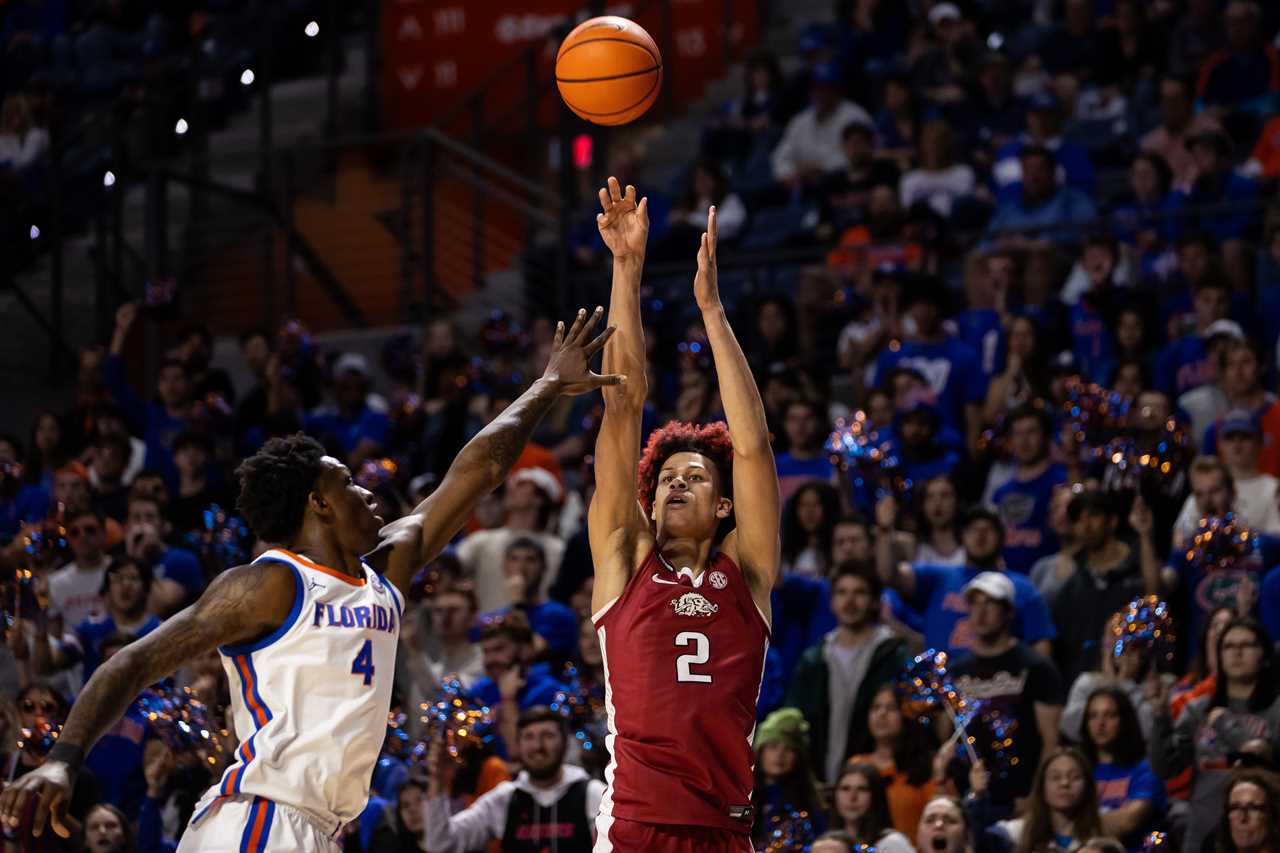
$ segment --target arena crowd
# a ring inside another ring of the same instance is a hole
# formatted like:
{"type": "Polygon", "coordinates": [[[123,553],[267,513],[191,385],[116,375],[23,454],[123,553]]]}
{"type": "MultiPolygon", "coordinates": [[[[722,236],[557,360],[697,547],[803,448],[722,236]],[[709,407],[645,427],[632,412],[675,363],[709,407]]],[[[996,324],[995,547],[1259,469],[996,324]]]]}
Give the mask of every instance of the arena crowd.
{"type": "MultiPolygon", "coordinates": [[[[843,0],[826,21],[800,27],[790,56],[751,55],[738,94],[706,123],[699,152],[674,187],[650,187],[649,264],[692,260],[708,204],[720,210],[722,287],[766,404],[783,499],[783,573],[773,595],[772,637],[758,705],[754,840],[759,850],[1122,853],[1168,845],[1189,853],[1280,853],[1280,401],[1280,207],[1272,201],[1280,171],[1280,6],[1248,0],[1054,0],[897,3],[843,0]],[[903,674],[941,663],[967,710],[914,694],[903,674]],[[771,263],[770,287],[749,289],[731,265],[735,254],[771,263]]],[[[430,493],[462,445],[542,372],[558,317],[494,315],[473,335],[442,316],[387,342],[378,359],[322,347],[298,320],[240,337],[246,385],[212,364],[212,331],[157,319],[126,302],[110,339],[80,351],[77,381],[61,409],[31,413],[28,434],[0,436],[0,529],[8,627],[0,664],[0,747],[10,780],[38,766],[71,701],[98,664],[197,598],[213,575],[266,549],[236,517],[235,465],[270,437],[306,431],[348,465],[391,521],[430,493]],[[133,358],[139,324],[154,323],[168,350],[145,384],[133,358]]],[[[601,398],[565,398],[544,421],[509,479],[446,553],[420,573],[403,620],[393,715],[368,810],[340,839],[346,851],[587,850],[608,764],[603,662],[590,618],[592,568],[585,527],[601,398]],[[489,710],[480,728],[434,773],[422,762],[423,711],[445,695],[489,710]]],[[[165,690],[203,701],[220,744],[162,737],[136,707],[90,753],[71,808],[80,836],[49,849],[149,852],[172,849],[197,799],[233,754],[227,677],[214,654],[191,662],[165,690]]],[[[687,277],[654,275],[645,284],[651,360],[646,433],[670,419],[709,423],[724,417],[687,277]]],[[[20,184],[42,145],[24,95],[10,94],[0,130],[0,177],[20,184]]],[[[607,277],[608,256],[585,210],[572,244],[578,275],[607,277]]],[[[32,49],[22,3],[0,6],[10,79],[32,49]]],[[[619,144],[608,166],[624,181],[641,182],[643,150],[619,144]]],[[[116,23],[107,15],[80,39],[87,50],[116,23]]]]}

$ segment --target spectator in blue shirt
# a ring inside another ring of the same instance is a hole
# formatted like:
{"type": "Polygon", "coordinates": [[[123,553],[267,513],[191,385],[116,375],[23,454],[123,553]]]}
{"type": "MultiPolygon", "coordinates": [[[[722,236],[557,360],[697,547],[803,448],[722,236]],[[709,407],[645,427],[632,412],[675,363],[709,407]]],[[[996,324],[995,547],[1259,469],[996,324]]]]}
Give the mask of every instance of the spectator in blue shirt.
{"type": "Polygon", "coordinates": [[[1230,305],[1229,285],[1224,279],[1211,276],[1200,281],[1195,288],[1192,299],[1195,327],[1193,331],[1167,345],[1157,356],[1155,371],[1156,388],[1174,399],[1191,390],[1213,380],[1217,374],[1209,355],[1208,341],[1219,334],[1243,340],[1244,334],[1239,324],[1227,318],[1230,305]]]}
{"type": "Polygon", "coordinates": [[[985,271],[990,268],[988,260],[984,255],[971,273],[965,277],[965,295],[967,307],[951,319],[959,339],[971,348],[977,356],[985,378],[988,382],[998,374],[1004,357],[1006,323],[1013,321],[1008,310],[1008,292],[1002,281],[997,288],[996,281],[985,271]]]}
{"type": "Polygon", "coordinates": [[[556,660],[566,660],[574,656],[578,646],[578,620],[572,609],[560,602],[547,600],[542,595],[543,579],[547,569],[546,552],[537,541],[529,537],[520,537],[512,541],[505,549],[502,569],[508,593],[513,605],[481,615],[477,624],[481,626],[510,614],[514,608],[524,613],[535,636],[541,640],[556,660]]]}
{"type": "MultiPolygon", "coordinates": [[[[166,853],[174,849],[174,844],[163,841],[161,814],[169,798],[170,780],[176,767],[173,752],[153,733],[144,711],[135,703],[131,705],[122,718],[101,737],[87,756],[85,764],[92,769],[104,788],[103,806],[94,807],[119,811],[127,827],[132,819],[138,824],[139,842],[138,853],[166,853]]],[[[105,662],[139,637],[119,630],[103,638],[101,648],[105,662]]],[[[86,836],[93,833],[93,815],[86,822],[86,836]]]]}
{"type": "Polygon", "coordinates": [[[124,534],[125,552],[133,559],[150,566],[155,578],[150,594],[149,610],[166,618],[194,601],[204,589],[205,582],[203,570],[197,556],[186,549],[170,546],[167,541],[171,528],[157,499],[141,494],[135,494],[130,498],[124,534]]]}
{"type": "MultiPolygon", "coordinates": [[[[1265,534],[1259,534],[1257,549],[1236,560],[1230,567],[1205,566],[1188,559],[1188,540],[1185,534],[1175,529],[1173,550],[1166,564],[1153,570],[1150,563],[1154,556],[1154,543],[1150,541],[1150,519],[1142,519],[1142,526],[1134,524],[1142,542],[1145,575],[1159,574],[1161,584],[1168,597],[1180,599],[1184,607],[1188,653],[1190,657],[1200,652],[1199,643],[1206,622],[1216,607],[1237,607],[1241,586],[1249,587],[1256,591],[1264,582],[1264,570],[1280,562],[1280,541],[1265,534]]],[[[1228,468],[1215,457],[1199,457],[1191,464],[1189,478],[1197,518],[1223,518],[1237,507],[1235,484],[1228,468]]]]}
{"type": "Polygon", "coordinates": [[[970,447],[974,447],[982,428],[981,407],[986,395],[986,380],[977,356],[971,348],[947,333],[941,322],[947,294],[941,282],[931,277],[908,283],[904,291],[906,316],[914,325],[914,330],[902,343],[891,342],[875,363],[875,384],[882,386],[896,367],[910,368],[924,377],[939,407],[943,425],[963,432],[970,447]]]}
{"type": "Polygon", "coordinates": [[[6,544],[19,530],[24,523],[37,523],[47,515],[50,499],[49,493],[43,485],[23,482],[22,467],[18,461],[21,455],[21,446],[15,438],[0,436],[0,545],[6,544]]]}
{"type": "MultiPolygon", "coordinates": [[[[482,624],[480,646],[486,676],[476,682],[472,690],[473,696],[491,708],[516,706],[520,712],[535,706],[553,704],[557,693],[569,689],[555,678],[548,663],[529,663],[535,656],[534,636],[528,619],[522,611],[514,610],[482,624]]],[[[500,755],[506,755],[506,743],[516,743],[516,721],[519,713],[500,713],[501,731],[496,745],[500,755]]]]}
{"type": "MultiPolygon", "coordinates": [[[[906,602],[925,616],[925,646],[953,653],[970,650],[975,637],[968,620],[969,604],[963,592],[967,584],[984,571],[1000,571],[1004,534],[1003,524],[998,514],[990,508],[974,507],[966,512],[961,527],[961,535],[966,555],[965,566],[931,566],[894,561],[892,542],[897,505],[886,499],[876,507],[876,563],[883,580],[900,592],[906,602]]],[[[1015,595],[1012,634],[1044,656],[1049,657],[1056,633],[1045,602],[1028,577],[1008,573],[1015,595]]]]}
{"type": "Polygon", "coordinates": [[[961,458],[957,448],[943,437],[940,410],[930,392],[909,395],[898,411],[893,424],[892,436],[883,445],[888,466],[896,469],[913,483],[923,484],[935,478],[951,474],[960,464],[961,458]]]}
{"type": "Polygon", "coordinates": [[[1055,176],[1056,162],[1053,153],[1046,148],[1029,146],[1022,149],[1019,156],[1021,167],[1021,190],[1011,198],[1001,202],[987,227],[988,237],[1002,244],[1037,243],[1048,242],[1062,244],[1079,242],[1083,228],[1097,216],[1095,206],[1086,194],[1069,185],[1059,187],[1055,176]],[[1028,235],[1009,235],[1013,231],[1033,231],[1028,235]]]}
{"type": "Polygon", "coordinates": [[[147,603],[153,582],[153,572],[148,564],[126,556],[116,560],[105,570],[102,592],[106,607],[104,612],[96,613],[75,628],[75,634],[80,649],[85,683],[106,657],[104,650],[110,637],[123,633],[136,639],[147,635],[161,624],[160,620],[147,610],[147,603]]]}
{"type": "Polygon", "coordinates": [[[1062,104],[1055,95],[1045,93],[1032,96],[1027,105],[1027,131],[1019,138],[1004,145],[996,152],[992,175],[994,181],[997,201],[1003,203],[1016,201],[1020,195],[1024,167],[1022,159],[1028,149],[1042,148],[1049,152],[1053,160],[1054,176],[1065,186],[1073,188],[1086,195],[1093,191],[1095,179],[1094,169],[1087,150],[1062,139],[1062,104]]]}
{"type": "Polygon", "coordinates": [[[1084,244],[1080,263],[1087,278],[1087,288],[1069,310],[1072,351],[1084,374],[1092,381],[1105,384],[1110,370],[1115,361],[1116,328],[1120,308],[1129,300],[1132,292],[1120,287],[1115,279],[1120,256],[1119,248],[1111,234],[1103,232],[1089,235],[1084,244]]]}
{"type": "Polygon", "coordinates": [[[180,360],[167,358],[160,363],[157,379],[157,402],[148,403],[139,397],[126,379],[123,352],[130,331],[137,317],[138,307],[136,303],[127,303],[118,308],[115,328],[104,367],[104,380],[108,391],[116,403],[121,408],[135,433],[142,433],[146,446],[146,468],[162,472],[171,490],[177,487],[178,475],[172,456],[172,444],[177,435],[189,426],[193,415],[193,387],[186,367],[180,360]]]}
{"type": "Polygon", "coordinates": [[[1234,169],[1230,139],[1218,129],[1202,130],[1188,139],[1187,144],[1197,167],[1197,176],[1190,186],[1178,188],[1172,195],[1169,206],[1176,215],[1173,221],[1175,234],[1186,228],[1198,228],[1208,233],[1220,243],[1224,266],[1239,282],[1247,281],[1244,253],[1253,251],[1245,242],[1255,238],[1260,219],[1257,205],[1260,189],[1257,183],[1234,169]]]}
{"type": "Polygon", "coordinates": [[[1095,689],[1087,699],[1081,731],[1068,733],[1079,739],[1083,750],[1093,765],[1103,829],[1109,835],[1121,840],[1130,851],[1141,850],[1143,837],[1158,828],[1165,811],[1166,795],[1164,783],[1155,775],[1146,758],[1146,744],[1135,708],[1127,693],[1116,685],[1107,685],[1095,689]]]}
{"type": "Polygon", "coordinates": [[[1044,409],[1026,403],[1008,415],[1006,422],[1008,442],[1015,465],[1013,478],[993,491],[993,500],[1001,516],[1005,530],[1003,557],[1007,570],[1027,575],[1036,561],[1058,550],[1059,540],[1048,525],[1049,508],[1055,488],[1067,481],[1067,471],[1063,465],[1051,461],[1049,456],[1052,419],[1044,409]]]}
{"type": "Polygon", "coordinates": [[[989,51],[980,59],[975,91],[972,98],[947,110],[947,117],[963,130],[966,140],[983,165],[992,162],[993,152],[1000,149],[1019,134],[1025,124],[1025,104],[1013,91],[1009,57],[997,51],[989,51]]]}
{"type": "Polygon", "coordinates": [[[1111,207],[1111,233],[1122,243],[1136,251],[1141,274],[1144,278],[1155,274],[1157,262],[1167,249],[1174,231],[1171,215],[1173,204],[1170,194],[1173,183],[1173,174],[1167,162],[1160,155],[1150,152],[1142,152],[1135,156],[1129,170],[1129,193],[1111,207]]]}
{"type": "MultiPolygon", "coordinates": [[[[830,585],[827,578],[780,572],[770,598],[774,624],[769,648],[777,650],[780,658],[780,676],[784,684],[788,683],[801,654],[836,625],[830,607],[830,585]]],[[[837,526],[837,531],[847,522],[843,520],[837,526]]]]}
{"type": "Polygon", "coordinates": [[[340,448],[349,467],[355,470],[364,460],[378,456],[386,445],[391,424],[387,413],[371,406],[369,397],[371,376],[367,360],[359,354],[347,353],[337,359],[333,369],[333,391],[334,405],[324,405],[314,410],[305,417],[304,426],[307,432],[315,436],[327,445],[340,448]]]}
{"type": "Polygon", "coordinates": [[[814,481],[827,483],[832,480],[834,469],[824,448],[827,431],[824,427],[825,416],[820,405],[810,399],[798,398],[787,403],[783,415],[783,425],[787,450],[776,454],[775,461],[779,483],[780,497],[784,502],[790,499],[803,484],[814,481]]]}
{"type": "MultiPolygon", "coordinates": [[[[1151,279],[1144,283],[1142,296],[1157,305],[1157,318],[1153,340],[1163,343],[1175,340],[1196,329],[1197,325],[1193,303],[1194,291],[1206,280],[1223,278],[1222,263],[1216,238],[1201,230],[1184,229],[1176,241],[1176,268],[1164,276],[1151,279]]],[[[1244,328],[1252,328],[1255,323],[1266,324],[1256,316],[1259,312],[1249,293],[1232,291],[1230,298],[1229,316],[1244,328]]]]}
{"type": "Polygon", "coordinates": [[[1273,46],[1266,44],[1261,8],[1255,0],[1233,0],[1227,5],[1224,16],[1227,45],[1225,49],[1210,55],[1200,67],[1197,91],[1200,100],[1207,105],[1221,107],[1244,107],[1267,108],[1266,96],[1275,96],[1280,90],[1280,54],[1273,46]]]}
{"type": "Polygon", "coordinates": [[[1280,221],[1269,222],[1264,245],[1266,252],[1260,265],[1257,298],[1257,307],[1262,315],[1263,337],[1261,343],[1265,352],[1274,353],[1280,340],[1280,221]]]}

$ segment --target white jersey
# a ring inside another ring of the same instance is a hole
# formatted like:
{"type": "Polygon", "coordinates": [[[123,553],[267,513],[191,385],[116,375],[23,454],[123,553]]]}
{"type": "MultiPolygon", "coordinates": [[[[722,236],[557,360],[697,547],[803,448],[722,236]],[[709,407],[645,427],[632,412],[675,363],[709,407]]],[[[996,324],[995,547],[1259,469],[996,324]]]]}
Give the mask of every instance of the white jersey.
{"type": "Polygon", "coordinates": [[[399,592],[366,564],[360,581],[315,563],[300,555],[278,548],[267,551],[254,562],[275,561],[291,566],[296,576],[296,596],[291,613],[277,630],[254,643],[219,648],[231,688],[233,722],[240,745],[218,784],[209,790],[197,805],[191,826],[197,825],[208,810],[228,798],[255,797],[299,810],[330,832],[359,816],[368,802],[372,774],[385,738],[403,602],[399,592]]]}

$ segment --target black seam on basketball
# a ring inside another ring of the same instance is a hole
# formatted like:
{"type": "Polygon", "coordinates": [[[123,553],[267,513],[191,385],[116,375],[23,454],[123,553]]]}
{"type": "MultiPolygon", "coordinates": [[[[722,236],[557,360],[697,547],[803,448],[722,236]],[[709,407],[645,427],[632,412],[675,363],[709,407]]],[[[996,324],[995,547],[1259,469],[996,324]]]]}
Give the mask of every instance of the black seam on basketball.
{"type": "Polygon", "coordinates": [[[558,76],[555,78],[557,83],[568,83],[573,84],[598,82],[622,79],[648,74],[656,71],[661,75],[661,65],[656,65],[651,67],[630,72],[598,77],[586,78],[562,78],[558,76]]]}
{"type": "MultiPolygon", "coordinates": [[[[585,32],[593,30],[610,30],[615,33],[625,32],[624,28],[616,24],[596,24],[585,32]]],[[[563,48],[563,42],[560,49],[557,54],[557,62],[561,56],[563,48]]],[[[605,36],[601,36],[589,40],[599,40],[599,38],[605,38],[605,36]]]]}
{"type": "Polygon", "coordinates": [[[650,55],[655,66],[661,66],[661,57],[644,45],[629,39],[612,37],[601,37],[584,40],[574,43],[570,48],[557,55],[556,61],[557,65],[561,59],[573,50],[583,45],[601,41],[618,42],[630,44],[642,50],[650,55]]]}
{"type": "Polygon", "coordinates": [[[629,106],[625,108],[610,112],[595,112],[583,110],[570,105],[570,108],[576,113],[582,116],[587,116],[606,117],[625,113],[633,109],[651,96],[656,88],[660,86],[662,79],[661,67],[659,67],[654,83],[644,96],[629,106]]]}

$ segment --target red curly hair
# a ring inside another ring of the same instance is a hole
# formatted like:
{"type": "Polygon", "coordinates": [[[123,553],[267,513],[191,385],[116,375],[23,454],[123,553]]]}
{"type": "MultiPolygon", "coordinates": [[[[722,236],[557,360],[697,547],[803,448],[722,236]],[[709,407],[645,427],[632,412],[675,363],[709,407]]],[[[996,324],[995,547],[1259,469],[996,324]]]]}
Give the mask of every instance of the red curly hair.
{"type": "Polygon", "coordinates": [[[652,432],[639,460],[638,471],[638,498],[646,514],[651,513],[658,484],[658,475],[665,461],[678,452],[693,452],[701,454],[713,462],[718,472],[722,496],[732,498],[732,484],[731,470],[733,454],[732,441],[727,427],[722,421],[700,425],[676,421],[672,421],[652,432]]]}

